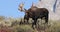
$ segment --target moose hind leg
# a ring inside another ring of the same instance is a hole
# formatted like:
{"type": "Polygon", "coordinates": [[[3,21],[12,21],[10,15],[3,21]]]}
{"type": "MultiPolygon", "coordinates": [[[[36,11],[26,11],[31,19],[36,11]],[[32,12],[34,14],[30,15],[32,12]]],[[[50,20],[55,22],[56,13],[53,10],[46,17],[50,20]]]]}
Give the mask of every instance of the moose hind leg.
{"type": "Polygon", "coordinates": [[[48,17],[45,17],[45,23],[49,24],[48,23],[48,17]]]}

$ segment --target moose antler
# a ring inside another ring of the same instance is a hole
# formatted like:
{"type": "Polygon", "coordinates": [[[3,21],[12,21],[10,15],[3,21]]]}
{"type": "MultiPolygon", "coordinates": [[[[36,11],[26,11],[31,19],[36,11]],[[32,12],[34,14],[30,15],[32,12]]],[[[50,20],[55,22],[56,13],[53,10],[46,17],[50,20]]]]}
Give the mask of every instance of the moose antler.
{"type": "Polygon", "coordinates": [[[22,2],[19,6],[18,10],[23,11],[24,2],[23,4],[22,2]]]}
{"type": "Polygon", "coordinates": [[[34,2],[32,2],[32,4],[31,8],[36,7],[34,2]]]}
{"type": "Polygon", "coordinates": [[[33,1],[32,3],[32,6],[31,7],[35,6],[34,5],[33,1]]]}
{"type": "Polygon", "coordinates": [[[38,8],[36,7],[34,2],[32,2],[31,10],[34,11],[38,8]]]}

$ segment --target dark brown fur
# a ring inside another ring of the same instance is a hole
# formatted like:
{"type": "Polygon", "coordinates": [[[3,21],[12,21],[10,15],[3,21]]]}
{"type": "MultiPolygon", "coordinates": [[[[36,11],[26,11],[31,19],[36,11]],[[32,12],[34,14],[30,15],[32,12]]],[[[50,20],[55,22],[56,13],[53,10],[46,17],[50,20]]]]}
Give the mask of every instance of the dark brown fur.
{"type": "Polygon", "coordinates": [[[28,23],[29,18],[31,18],[35,21],[32,23],[32,28],[35,24],[36,26],[36,23],[38,18],[43,19],[41,18],[45,17],[45,23],[48,23],[48,19],[49,11],[45,8],[36,8],[36,10],[32,10],[31,8],[29,9],[26,11],[25,10],[25,14],[24,19],[26,19],[28,23]]]}

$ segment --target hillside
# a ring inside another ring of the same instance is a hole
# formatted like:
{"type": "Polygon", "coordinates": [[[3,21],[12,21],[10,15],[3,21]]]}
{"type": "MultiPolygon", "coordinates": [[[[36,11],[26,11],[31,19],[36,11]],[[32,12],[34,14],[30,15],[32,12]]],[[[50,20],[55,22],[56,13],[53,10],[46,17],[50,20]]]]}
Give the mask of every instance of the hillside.
{"type": "Polygon", "coordinates": [[[59,32],[60,30],[60,24],[59,26],[60,22],[58,21],[59,22],[55,21],[49,20],[48,24],[42,24],[44,23],[43,19],[41,24],[41,20],[39,19],[38,18],[39,22],[39,23],[36,24],[40,24],[36,26],[36,29],[32,29],[32,28],[31,24],[32,26],[31,22],[32,23],[31,19],[32,21],[31,17],[29,20],[29,24],[24,23],[24,19],[22,18],[17,18],[9,17],[7,18],[3,16],[0,16],[0,31],[7,32],[59,32]]]}
{"type": "Polygon", "coordinates": [[[60,20],[60,0],[41,0],[37,3],[37,5],[36,5],[38,8],[47,8],[49,12],[49,20],[60,20]],[[54,10],[54,6],[53,6],[55,3],[56,2],[56,5],[55,5],[55,12],[52,11],[54,10]],[[56,1],[57,1],[57,2],[56,1]]]}

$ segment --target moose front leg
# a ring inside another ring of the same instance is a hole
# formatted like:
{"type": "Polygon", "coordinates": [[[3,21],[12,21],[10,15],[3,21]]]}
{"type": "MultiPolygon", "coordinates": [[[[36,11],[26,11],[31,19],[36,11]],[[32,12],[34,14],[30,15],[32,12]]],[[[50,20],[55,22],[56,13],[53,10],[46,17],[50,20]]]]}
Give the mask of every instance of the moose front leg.
{"type": "Polygon", "coordinates": [[[24,23],[29,23],[28,20],[29,22],[29,17],[24,16],[24,23]]]}
{"type": "Polygon", "coordinates": [[[28,23],[29,19],[24,19],[24,23],[28,24],[29,22],[28,23]]]}
{"type": "Polygon", "coordinates": [[[32,28],[35,29],[36,27],[37,19],[34,19],[34,22],[32,22],[32,28]]]}

